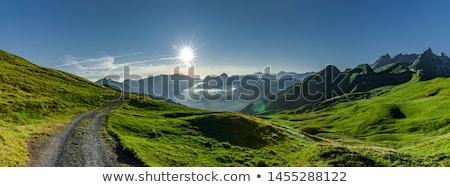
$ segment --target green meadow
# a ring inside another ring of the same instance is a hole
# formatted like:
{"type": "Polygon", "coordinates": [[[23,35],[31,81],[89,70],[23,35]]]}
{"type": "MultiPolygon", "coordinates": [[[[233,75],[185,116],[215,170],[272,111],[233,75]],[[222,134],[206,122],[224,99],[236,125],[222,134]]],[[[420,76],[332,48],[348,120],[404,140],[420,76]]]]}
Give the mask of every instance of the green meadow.
{"type": "Polygon", "coordinates": [[[130,152],[147,166],[296,166],[321,164],[313,161],[315,156],[321,148],[310,139],[303,135],[273,123],[269,121],[236,113],[222,112],[213,112],[194,109],[168,103],[154,99],[139,100],[133,96],[130,102],[125,103],[110,114],[108,122],[108,130],[117,135],[123,147],[130,152]]]}
{"type": "Polygon", "coordinates": [[[353,93],[319,103],[307,105],[292,110],[280,111],[276,114],[261,116],[275,123],[288,125],[301,132],[313,135],[321,139],[359,151],[370,150],[371,154],[381,154],[373,159],[387,166],[450,166],[450,117],[450,78],[437,78],[427,81],[419,81],[415,76],[410,82],[396,86],[388,86],[375,89],[365,93],[353,93]],[[387,154],[393,154],[393,160],[383,158],[387,154]]]}

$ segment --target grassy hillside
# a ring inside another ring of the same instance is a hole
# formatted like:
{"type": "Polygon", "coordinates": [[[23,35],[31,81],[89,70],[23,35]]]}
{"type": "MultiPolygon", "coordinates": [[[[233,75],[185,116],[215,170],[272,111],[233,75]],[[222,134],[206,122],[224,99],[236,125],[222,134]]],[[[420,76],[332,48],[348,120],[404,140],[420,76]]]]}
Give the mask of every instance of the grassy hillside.
{"type": "MultiPolygon", "coordinates": [[[[116,136],[124,148],[128,152],[148,166],[431,166],[450,165],[446,156],[449,148],[445,146],[449,136],[442,129],[441,134],[404,133],[402,143],[397,144],[385,142],[387,137],[400,135],[396,133],[390,135],[380,131],[356,133],[354,129],[359,127],[339,121],[340,117],[347,110],[338,108],[333,109],[340,113],[335,114],[327,109],[303,114],[282,114],[266,116],[258,118],[235,113],[221,112],[214,112],[192,109],[152,99],[140,101],[134,98],[117,109],[110,114],[107,129],[116,136]],[[442,146],[437,149],[430,151],[436,145],[442,146]],[[434,141],[435,145],[428,145],[434,141]],[[415,139],[418,134],[420,139],[415,139]]],[[[351,122],[357,125],[357,120],[365,121],[358,115],[351,122]]],[[[352,117],[349,115],[341,117],[343,121],[352,117]]]]}
{"type": "MultiPolygon", "coordinates": [[[[367,82],[366,78],[375,75],[385,79],[383,72],[396,75],[404,74],[405,69],[398,64],[385,67],[381,72],[373,72],[366,64],[345,72],[354,75],[352,80],[346,79],[353,91],[343,95],[315,103],[307,103],[299,107],[286,110],[272,110],[272,114],[253,116],[227,112],[213,112],[189,108],[151,98],[139,99],[133,95],[130,100],[111,112],[108,118],[107,130],[118,140],[125,150],[147,166],[450,166],[450,78],[438,78],[427,81],[419,81],[419,76],[415,75],[409,82],[396,86],[386,86],[368,91],[359,91],[363,83],[354,88],[353,82],[367,82]]],[[[39,67],[19,57],[0,51],[0,166],[25,166],[29,158],[28,147],[29,143],[50,135],[79,113],[94,109],[116,96],[117,92],[93,83],[77,76],[48,68],[39,67]]]]}
{"type": "Polygon", "coordinates": [[[23,166],[28,160],[28,152],[27,147],[29,142],[49,135],[66,122],[79,113],[93,109],[101,105],[105,102],[101,97],[105,98],[113,96],[115,92],[84,79],[77,76],[52,69],[38,66],[31,63],[19,57],[0,50],[0,166],[23,166]]]}
{"type": "Polygon", "coordinates": [[[418,81],[417,75],[410,82],[397,86],[386,86],[364,93],[355,93],[314,104],[307,105],[281,113],[264,117],[271,120],[275,123],[285,124],[303,132],[341,144],[348,148],[359,150],[370,148],[381,151],[383,155],[388,152],[392,152],[395,157],[402,158],[393,162],[389,159],[385,160],[382,155],[378,160],[386,165],[415,166],[450,166],[450,110],[450,78],[438,78],[427,81],[418,81]]]}
{"type": "Polygon", "coordinates": [[[109,118],[108,130],[117,135],[122,145],[147,166],[282,166],[309,165],[320,164],[311,161],[314,155],[318,154],[320,148],[310,139],[303,135],[293,132],[264,120],[235,113],[217,113],[189,108],[152,99],[140,101],[134,98],[112,112],[109,118]]]}

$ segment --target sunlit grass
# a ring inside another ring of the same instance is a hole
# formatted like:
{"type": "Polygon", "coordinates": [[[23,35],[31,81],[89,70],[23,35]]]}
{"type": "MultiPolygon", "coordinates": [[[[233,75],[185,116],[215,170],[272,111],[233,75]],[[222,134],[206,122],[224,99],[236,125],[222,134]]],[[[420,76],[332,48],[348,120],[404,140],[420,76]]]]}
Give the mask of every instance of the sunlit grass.
{"type": "Polygon", "coordinates": [[[115,95],[115,91],[110,90],[77,76],[48,68],[39,67],[23,59],[0,50],[0,166],[21,166],[26,165],[29,160],[28,145],[29,141],[37,141],[42,138],[50,135],[76,115],[93,109],[105,103],[105,100],[115,95]],[[111,94],[110,96],[104,94],[111,94]]]}
{"type": "Polygon", "coordinates": [[[281,127],[264,120],[240,114],[226,112],[216,113],[179,106],[148,98],[145,102],[133,100],[113,111],[109,117],[108,129],[117,134],[124,147],[134,153],[137,158],[141,160],[148,166],[295,166],[325,164],[312,161],[320,149],[313,141],[304,136],[296,137],[281,127]]]}
{"type": "Polygon", "coordinates": [[[437,78],[432,80],[422,82],[416,80],[397,86],[382,87],[371,91],[372,98],[343,102],[331,105],[324,109],[315,110],[297,113],[296,109],[288,111],[283,114],[277,114],[265,117],[277,123],[282,123],[293,127],[298,130],[335,141],[357,149],[362,149],[373,146],[383,148],[392,149],[409,156],[404,158],[410,162],[388,162],[384,159],[379,161],[388,165],[422,165],[449,166],[449,160],[450,152],[448,140],[450,127],[450,78],[437,78]]]}

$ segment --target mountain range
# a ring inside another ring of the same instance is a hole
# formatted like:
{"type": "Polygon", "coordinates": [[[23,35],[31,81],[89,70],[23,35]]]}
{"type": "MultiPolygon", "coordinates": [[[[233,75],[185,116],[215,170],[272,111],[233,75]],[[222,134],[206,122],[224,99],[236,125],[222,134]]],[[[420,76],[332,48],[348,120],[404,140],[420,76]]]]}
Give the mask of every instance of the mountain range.
{"type": "Polygon", "coordinates": [[[277,74],[263,73],[259,72],[254,74],[238,75],[229,76],[225,73],[218,75],[207,75],[204,79],[194,78],[187,75],[180,74],[168,75],[160,75],[138,80],[126,80],[119,82],[112,79],[104,78],[95,82],[108,86],[117,90],[122,90],[126,92],[146,94],[185,105],[191,107],[201,109],[216,111],[237,111],[241,110],[246,106],[255,100],[262,99],[279,92],[301,80],[313,72],[301,74],[281,71],[277,74]],[[248,95],[248,99],[239,99],[243,94],[248,95]]]}
{"type": "MultiPolygon", "coordinates": [[[[95,157],[99,164],[114,160],[122,166],[344,166],[450,166],[450,80],[448,72],[449,61],[445,54],[434,54],[429,48],[413,60],[395,61],[376,67],[382,61],[376,61],[373,65],[364,64],[342,71],[331,65],[316,73],[305,75],[300,80],[295,78],[289,87],[275,94],[257,98],[242,111],[251,115],[234,112],[219,112],[192,108],[174,103],[170,98],[142,97],[137,93],[146,93],[145,80],[130,80],[118,83],[114,77],[104,78],[101,85],[72,74],[36,65],[22,58],[0,50],[0,166],[30,166],[38,157],[55,161],[58,166],[93,166],[89,158],[95,157]],[[127,97],[120,97],[122,89],[129,89],[127,97]]],[[[263,88],[263,92],[271,92],[264,85],[273,83],[279,85],[282,76],[261,73],[237,77],[224,74],[197,79],[179,75],[174,75],[173,80],[187,80],[177,91],[198,93],[207,92],[229,94],[225,91],[232,89],[231,96],[238,90],[245,92],[263,88]],[[251,89],[243,83],[248,80],[253,83],[251,89]],[[216,87],[221,80],[225,80],[222,87],[216,87]]],[[[148,78],[161,81],[162,86],[165,79],[170,80],[172,75],[148,78]]],[[[158,93],[170,95],[173,91],[161,89],[158,93]]],[[[210,95],[201,95],[206,99],[210,95]]]]}
{"type": "Polygon", "coordinates": [[[419,79],[423,81],[432,79],[438,77],[450,77],[450,59],[443,53],[437,55],[432,52],[430,47],[421,54],[409,54],[407,55],[399,54],[392,58],[387,54],[382,56],[372,64],[362,64],[352,69],[348,69],[341,71],[333,65],[329,65],[321,71],[312,75],[281,92],[266,99],[252,103],[242,110],[242,112],[253,114],[272,110],[289,109],[299,107],[306,104],[315,103],[335,97],[351,93],[366,92],[375,88],[390,85],[397,85],[405,83],[411,80],[414,74],[418,75],[419,79]]]}
{"type": "Polygon", "coordinates": [[[311,72],[302,74],[281,71],[275,74],[271,74],[259,72],[253,74],[228,76],[225,72],[220,75],[209,75],[202,79],[180,74],[170,75],[163,75],[137,80],[126,80],[119,82],[107,78],[99,79],[97,83],[128,92],[146,94],[195,108],[217,111],[241,111],[245,113],[256,113],[268,110],[287,109],[332,98],[343,94],[366,91],[383,86],[401,84],[409,81],[415,73],[419,74],[419,80],[427,80],[437,77],[450,77],[450,59],[443,52],[438,55],[433,53],[430,47],[421,54],[398,54],[392,58],[389,54],[384,55],[371,64],[361,64],[354,68],[341,71],[331,64],[317,73],[311,72]],[[242,95],[249,96],[242,100],[242,95]]]}

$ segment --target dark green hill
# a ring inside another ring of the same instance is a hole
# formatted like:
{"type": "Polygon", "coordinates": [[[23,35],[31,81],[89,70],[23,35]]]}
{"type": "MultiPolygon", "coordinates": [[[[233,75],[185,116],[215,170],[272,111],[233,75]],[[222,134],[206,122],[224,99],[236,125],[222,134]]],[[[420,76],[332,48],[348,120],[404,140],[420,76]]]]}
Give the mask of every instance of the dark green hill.
{"type": "Polygon", "coordinates": [[[0,166],[18,166],[23,165],[28,161],[27,143],[35,138],[49,135],[71,118],[80,113],[86,111],[93,109],[101,105],[105,102],[102,98],[107,99],[107,95],[114,96],[116,92],[77,76],[71,74],[48,68],[41,67],[31,63],[24,59],[0,50],[0,166]]]}
{"type": "Polygon", "coordinates": [[[283,109],[288,109],[298,107],[307,104],[314,103],[333,98],[334,97],[350,93],[363,92],[386,85],[396,85],[404,83],[411,79],[413,72],[406,70],[400,63],[393,63],[379,68],[375,72],[368,64],[362,64],[352,69],[341,72],[335,67],[331,65],[328,66],[323,70],[313,75],[306,78],[302,81],[275,95],[266,100],[253,103],[246,107],[242,112],[252,114],[266,111],[267,112],[283,109]],[[255,110],[256,108],[260,110],[255,110]]]}

